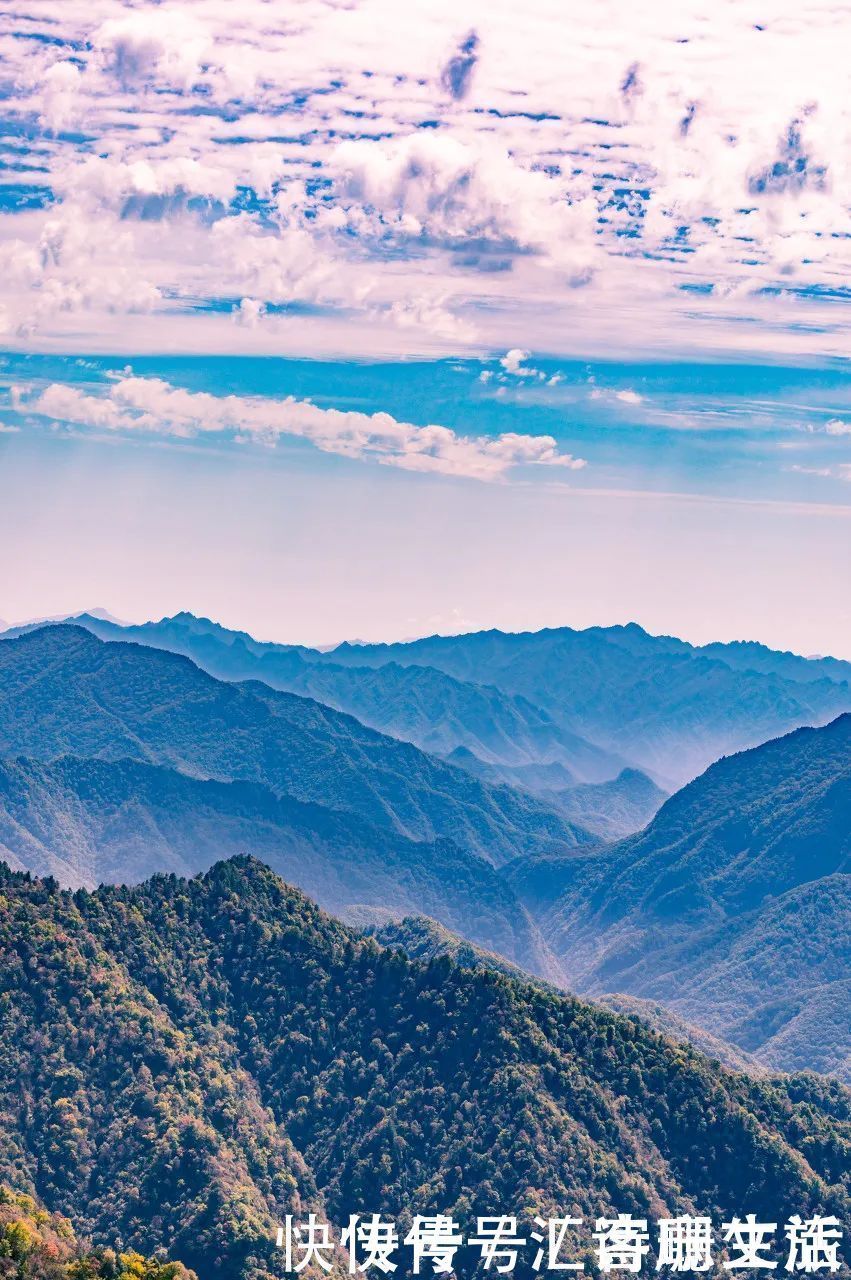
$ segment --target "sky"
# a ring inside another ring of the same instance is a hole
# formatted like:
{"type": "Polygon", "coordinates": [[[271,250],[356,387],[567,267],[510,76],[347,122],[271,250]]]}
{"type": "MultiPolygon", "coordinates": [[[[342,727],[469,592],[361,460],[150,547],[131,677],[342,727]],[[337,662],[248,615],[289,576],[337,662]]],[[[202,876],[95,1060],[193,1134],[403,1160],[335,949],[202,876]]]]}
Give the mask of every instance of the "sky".
{"type": "Polygon", "coordinates": [[[10,622],[98,606],[134,622],[188,609],[267,638],[317,644],[499,626],[514,630],[633,621],[695,641],[752,637],[783,648],[851,657],[851,345],[851,101],[848,62],[851,4],[684,0],[682,4],[532,0],[527,6],[388,0],[174,0],[28,0],[0,12],[0,618],[10,622]]]}

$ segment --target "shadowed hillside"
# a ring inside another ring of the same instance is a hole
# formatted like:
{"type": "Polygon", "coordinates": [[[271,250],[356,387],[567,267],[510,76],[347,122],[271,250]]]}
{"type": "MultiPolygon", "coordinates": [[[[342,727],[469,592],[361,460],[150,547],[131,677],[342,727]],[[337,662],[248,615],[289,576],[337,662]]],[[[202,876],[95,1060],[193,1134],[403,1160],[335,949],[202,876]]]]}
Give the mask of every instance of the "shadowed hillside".
{"type": "Polygon", "coordinates": [[[224,857],[249,851],[339,916],[370,905],[395,916],[422,910],[537,974],[558,980],[561,972],[524,907],[490,864],[447,840],[417,842],[348,814],[280,795],[257,783],[204,781],[158,766],[136,762],[66,757],[51,763],[0,760],[0,854],[13,868],[56,877],[64,886],[94,888],[100,883],[137,883],[158,871],[194,875],[224,857]]]}

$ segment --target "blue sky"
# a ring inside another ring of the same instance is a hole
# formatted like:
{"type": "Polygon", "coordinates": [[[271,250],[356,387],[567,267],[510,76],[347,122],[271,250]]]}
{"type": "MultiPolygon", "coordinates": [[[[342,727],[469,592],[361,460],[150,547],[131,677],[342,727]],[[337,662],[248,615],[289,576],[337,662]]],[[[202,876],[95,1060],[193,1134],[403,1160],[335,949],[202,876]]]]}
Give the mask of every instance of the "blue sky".
{"type": "Polygon", "coordinates": [[[46,0],[0,19],[0,379],[0,534],[0,616],[10,620],[98,605],[135,620],[188,607],[268,637],[317,642],[495,625],[518,628],[631,620],[699,640],[747,636],[808,652],[850,653],[851,391],[847,370],[851,297],[851,120],[846,49],[851,19],[847,4],[688,0],[676,7],[584,0],[571,7],[535,0],[520,18],[508,7],[437,0],[274,6],[255,0],[46,0]]]}
{"type": "Polygon", "coordinates": [[[360,415],[403,413],[416,429],[437,420],[466,439],[551,435],[558,450],[586,462],[580,469],[518,464],[489,477],[453,472],[412,471],[282,433],[269,442],[228,429],[176,434],[158,421],[144,429],[64,422],[30,412],[50,386],[79,388],[87,404],[132,375],[122,360],[7,356],[0,385],[26,389],[16,408],[3,408],[0,459],[3,489],[0,539],[15,551],[0,571],[7,620],[98,605],[135,621],[188,608],[265,637],[322,644],[348,637],[372,639],[499,625],[511,629],[637,620],[650,629],[700,639],[753,637],[806,652],[849,653],[848,508],[844,481],[809,474],[841,465],[843,438],[820,429],[842,408],[843,385],[839,372],[771,368],[576,364],[529,359],[521,363],[546,377],[509,374],[499,360],[364,364],[181,357],[137,359],[131,373],[145,385],[222,398],[242,406],[282,405],[289,398],[360,415]]]}

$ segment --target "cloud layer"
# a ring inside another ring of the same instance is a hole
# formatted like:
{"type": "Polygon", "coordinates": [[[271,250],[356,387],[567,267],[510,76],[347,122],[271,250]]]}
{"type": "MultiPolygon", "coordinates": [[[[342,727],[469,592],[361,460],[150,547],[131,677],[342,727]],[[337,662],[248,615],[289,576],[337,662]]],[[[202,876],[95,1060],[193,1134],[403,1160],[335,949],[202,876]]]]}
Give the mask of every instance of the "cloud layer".
{"type": "Polygon", "coordinates": [[[121,344],[115,313],[136,317],[127,330],[136,346],[227,347],[273,351],[293,343],[412,352],[469,347],[567,350],[606,345],[838,353],[847,350],[851,128],[845,51],[851,32],[848,4],[777,1],[766,12],[752,0],[684,0],[678,7],[581,0],[566,11],[553,0],[534,0],[522,12],[473,0],[461,9],[449,0],[359,0],[344,7],[308,0],[285,10],[258,0],[176,0],[156,6],[136,0],[42,0],[36,10],[0,18],[6,114],[12,121],[0,160],[0,322],[9,343],[121,344]]]}

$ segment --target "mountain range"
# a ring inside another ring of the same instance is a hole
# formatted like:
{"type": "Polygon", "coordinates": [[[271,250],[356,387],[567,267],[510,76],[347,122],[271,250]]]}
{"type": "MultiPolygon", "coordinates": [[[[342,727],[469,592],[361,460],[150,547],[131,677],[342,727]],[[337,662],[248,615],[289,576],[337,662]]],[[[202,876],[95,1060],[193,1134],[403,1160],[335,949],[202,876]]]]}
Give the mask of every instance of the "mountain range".
{"type": "Polygon", "coordinates": [[[851,664],[825,660],[812,660],[810,681],[802,678],[803,659],[754,646],[714,646],[707,652],[670,637],[653,637],[634,624],[577,631],[565,628],[521,635],[492,631],[456,637],[433,637],[399,645],[340,645],[324,660],[355,666],[395,663],[435,667],[458,679],[493,685],[506,694],[523,697],[595,744],[653,776],[667,790],[683,785],[721,756],[757,744],[797,726],[825,723],[851,707],[851,664]]]}
{"type": "MultiPolygon", "coordinates": [[[[58,625],[36,629],[0,643],[0,853],[13,868],[54,875],[65,885],[91,887],[102,881],[136,883],[156,870],[191,875],[232,854],[252,853],[336,913],[358,925],[386,925],[407,915],[428,916],[472,943],[554,983],[646,1013],[651,1023],[701,1043],[694,1030],[731,1047],[725,1058],[783,1069],[815,1068],[851,1081],[849,856],[849,714],[816,729],[803,729],[719,761],[665,803],[645,829],[621,838],[652,815],[663,797],[644,773],[624,769],[608,783],[579,783],[562,762],[499,765],[458,746],[446,761],[305,696],[274,691],[261,681],[218,681],[182,655],[126,641],[102,642],[86,628],[58,625]]],[[[773,654],[798,672],[806,660],[773,654]]],[[[204,641],[206,626],[189,628],[204,641]]]]}
{"type": "Polygon", "coordinates": [[[258,681],[237,684],[217,681],[184,657],[136,644],[101,642],[83,627],[49,626],[0,643],[0,756],[22,755],[46,761],[70,754],[114,760],[126,758],[168,765],[196,777],[259,782],[278,792],[355,815],[415,840],[448,839],[498,866],[523,852],[558,851],[592,841],[592,837],[534,795],[504,786],[492,786],[410,745],[367,728],[351,717],[310,699],[272,690],[258,681]]]}
{"type": "Polygon", "coordinates": [[[851,663],[829,658],[809,659],[746,642],[694,646],[673,637],[652,636],[635,624],[577,630],[566,627],[531,633],[482,632],[458,636],[438,636],[397,644],[342,644],[327,651],[258,641],[209,620],[184,613],[155,622],[123,627],[104,617],[81,615],[74,621],[106,640],[131,640],[183,654],[222,680],[260,679],[271,687],[315,697],[384,732],[446,757],[461,749],[487,764],[512,767],[558,762],[578,784],[612,781],[626,766],[649,774],[665,792],[681,787],[721,756],[752,746],[799,726],[825,723],[851,707],[851,663]]]}
{"type": "MultiPolygon", "coordinates": [[[[159,875],[139,886],[71,892],[0,866],[0,952],[5,957],[0,1040],[0,1177],[68,1218],[91,1243],[150,1253],[162,1248],[199,1273],[229,1280],[265,1280],[278,1273],[273,1232],[285,1213],[314,1213],[338,1226],[352,1213],[382,1213],[407,1227],[414,1212],[448,1212],[468,1231],[476,1213],[516,1213],[522,1221],[569,1212],[585,1220],[625,1212],[650,1219],[697,1211],[719,1222],[747,1209],[768,1222],[851,1210],[851,1092],[814,1074],[758,1077],[734,1072],[628,1018],[486,966],[461,966],[446,954],[418,963],[335,922],[255,860],[236,857],[191,880],[159,875]]],[[[454,1269],[459,1278],[482,1274],[476,1252],[461,1250],[454,1269]]],[[[576,1228],[567,1245],[590,1266],[589,1238],[576,1228]]],[[[536,1274],[523,1256],[514,1273],[522,1280],[536,1274]]]]}

